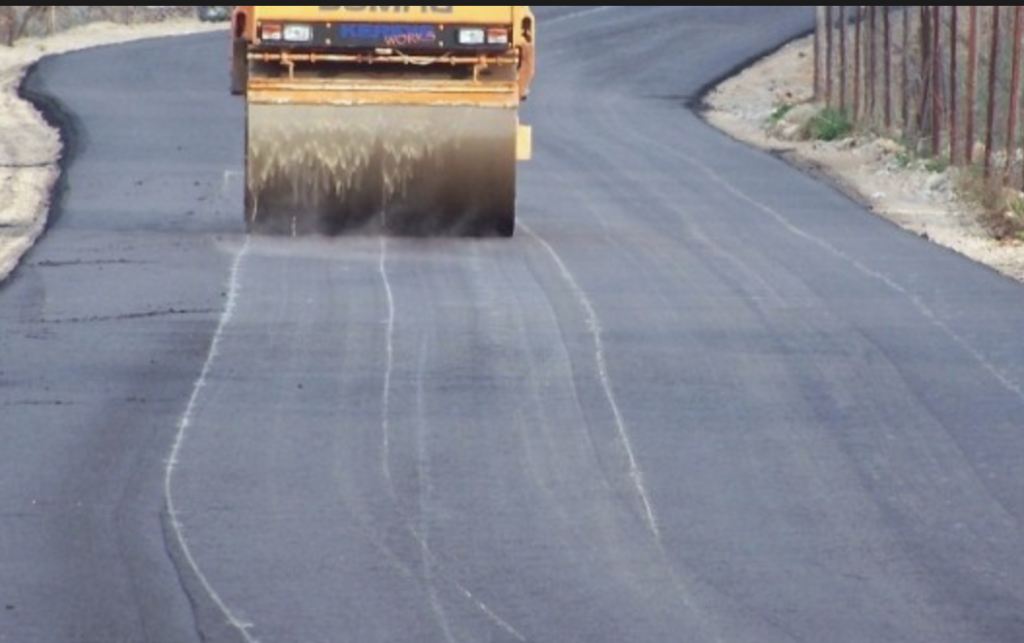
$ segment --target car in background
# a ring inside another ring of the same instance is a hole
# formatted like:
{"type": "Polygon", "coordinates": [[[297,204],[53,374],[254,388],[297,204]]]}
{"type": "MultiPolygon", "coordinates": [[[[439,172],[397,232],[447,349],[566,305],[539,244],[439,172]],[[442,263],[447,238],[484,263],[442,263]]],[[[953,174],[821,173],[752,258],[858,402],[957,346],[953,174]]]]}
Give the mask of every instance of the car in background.
{"type": "Polygon", "coordinates": [[[222,21],[226,21],[230,19],[232,6],[197,6],[197,16],[200,21],[209,22],[222,21]]]}

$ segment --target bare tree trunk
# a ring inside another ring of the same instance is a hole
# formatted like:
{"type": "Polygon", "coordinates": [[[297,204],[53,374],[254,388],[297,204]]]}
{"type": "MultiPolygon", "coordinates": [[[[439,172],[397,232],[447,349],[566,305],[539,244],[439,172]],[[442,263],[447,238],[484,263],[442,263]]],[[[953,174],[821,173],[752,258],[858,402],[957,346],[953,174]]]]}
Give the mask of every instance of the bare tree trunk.
{"type": "Polygon", "coordinates": [[[12,6],[0,6],[0,43],[7,46],[12,46],[15,40],[16,26],[16,9],[12,6]]]}
{"type": "Polygon", "coordinates": [[[1014,39],[1012,56],[1010,98],[1010,106],[1008,113],[1006,154],[1007,158],[1006,173],[1003,181],[1010,185],[1017,145],[1017,133],[1019,98],[1021,82],[1021,74],[1022,38],[1024,38],[1024,7],[1016,5],[1014,21],[1014,39]]]}
{"type": "Polygon", "coordinates": [[[984,174],[986,179],[992,178],[993,149],[994,147],[996,110],[998,82],[998,73],[1000,42],[1000,12],[1001,6],[997,5],[992,7],[992,21],[991,52],[989,64],[989,79],[987,105],[984,174]]]}
{"type": "Polygon", "coordinates": [[[859,119],[861,115],[862,99],[861,100],[863,81],[863,59],[862,44],[863,38],[862,34],[863,16],[863,7],[858,5],[855,10],[856,15],[855,24],[855,38],[854,51],[855,55],[854,68],[854,102],[853,115],[854,119],[859,119]]]}
{"type": "Polygon", "coordinates": [[[904,6],[902,12],[902,41],[901,70],[901,116],[904,141],[909,140],[909,133],[911,122],[910,99],[910,50],[911,14],[909,6],[904,6]]]}
{"type": "Polygon", "coordinates": [[[825,6],[816,6],[816,25],[814,39],[814,96],[815,100],[820,100],[824,94],[823,89],[823,54],[822,50],[824,31],[826,27],[826,10],[825,6]]]}
{"type": "Polygon", "coordinates": [[[973,163],[974,159],[976,109],[977,93],[976,84],[977,80],[979,47],[978,38],[978,6],[970,6],[969,11],[968,42],[967,99],[967,110],[965,162],[969,165],[973,163]]]}
{"type": "Polygon", "coordinates": [[[839,47],[839,89],[840,93],[839,102],[839,108],[844,114],[848,114],[847,86],[848,80],[847,68],[848,64],[847,27],[847,19],[846,6],[839,6],[839,38],[840,42],[839,47]]]}
{"type": "Polygon", "coordinates": [[[887,132],[891,132],[893,123],[892,80],[892,47],[890,6],[882,6],[883,33],[884,97],[884,124],[887,132]]]}
{"type": "Polygon", "coordinates": [[[959,124],[958,120],[959,112],[959,89],[958,66],[959,40],[959,6],[951,6],[949,45],[950,52],[949,87],[950,100],[949,105],[949,144],[950,164],[958,165],[959,133],[959,124]]]}
{"type": "Polygon", "coordinates": [[[867,65],[865,77],[866,83],[867,119],[872,126],[876,124],[877,108],[878,78],[877,71],[878,50],[877,29],[877,6],[867,6],[868,22],[868,38],[867,65]]]}
{"type": "Polygon", "coordinates": [[[825,22],[826,26],[825,35],[825,77],[824,81],[825,85],[825,102],[829,107],[833,106],[833,83],[835,60],[834,54],[833,15],[833,6],[826,6],[825,14],[825,22]]]}
{"type": "Polygon", "coordinates": [[[941,38],[942,6],[937,5],[932,7],[934,14],[932,28],[931,70],[932,76],[932,156],[938,156],[942,153],[943,108],[942,73],[941,38]]]}
{"type": "Polygon", "coordinates": [[[921,6],[919,12],[921,23],[919,31],[919,40],[921,55],[921,76],[923,83],[923,89],[920,99],[920,107],[918,111],[918,131],[919,141],[929,138],[935,125],[932,121],[933,112],[931,108],[932,94],[935,90],[932,85],[933,76],[930,72],[933,53],[932,47],[933,43],[932,34],[932,8],[928,6],[921,6]]]}

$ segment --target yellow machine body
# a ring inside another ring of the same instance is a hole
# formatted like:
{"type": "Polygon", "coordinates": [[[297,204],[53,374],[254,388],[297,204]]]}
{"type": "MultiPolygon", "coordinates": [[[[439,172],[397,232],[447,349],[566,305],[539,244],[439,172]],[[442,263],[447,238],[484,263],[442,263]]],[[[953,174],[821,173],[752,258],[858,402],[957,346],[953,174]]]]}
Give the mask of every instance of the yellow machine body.
{"type": "Polygon", "coordinates": [[[347,6],[332,7],[236,6],[232,19],[232,91],[246,98],[246,183],[245,216],[249,231],[275,234],[348,233],[416,235],[511,236],[515,226],[516,162],[529,158],[532,145],[530,128],[519,123],[519,105],[527,97],[534,74],[535,30],[533,13],[525,6],[488,7],[425,6],[409,7],[347,6]]]}

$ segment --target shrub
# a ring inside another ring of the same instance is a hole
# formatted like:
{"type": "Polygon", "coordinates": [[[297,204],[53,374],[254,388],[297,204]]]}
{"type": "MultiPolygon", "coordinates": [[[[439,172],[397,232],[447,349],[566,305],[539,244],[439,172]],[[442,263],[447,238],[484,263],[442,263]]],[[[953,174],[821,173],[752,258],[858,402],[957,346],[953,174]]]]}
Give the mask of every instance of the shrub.
{"type": "Polygon", "coordinates": [[[848,137],[854,130],[853,124],[846,114],[841,111],[831,107],[825,107],[812,118],[808,126],[808,135],[810,139],[821,141],[835,141],[848,137]]]}

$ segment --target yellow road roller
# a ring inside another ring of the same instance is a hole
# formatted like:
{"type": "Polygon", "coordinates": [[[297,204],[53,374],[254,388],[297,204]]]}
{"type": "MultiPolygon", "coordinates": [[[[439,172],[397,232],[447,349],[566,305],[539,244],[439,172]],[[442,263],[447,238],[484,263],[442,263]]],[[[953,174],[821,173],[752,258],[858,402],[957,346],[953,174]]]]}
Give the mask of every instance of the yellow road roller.
{"type": "Polygon", "coordinates": [[[245,99],[245,223],[249,233],[283,235],[512,236],[515,228],[516,165],[531,156],[531,129],[519,122],[519,108],[533,81],[535,57],[535,19],[527,6],[237,6],[231,14],[231,91],[245,99]]]}

